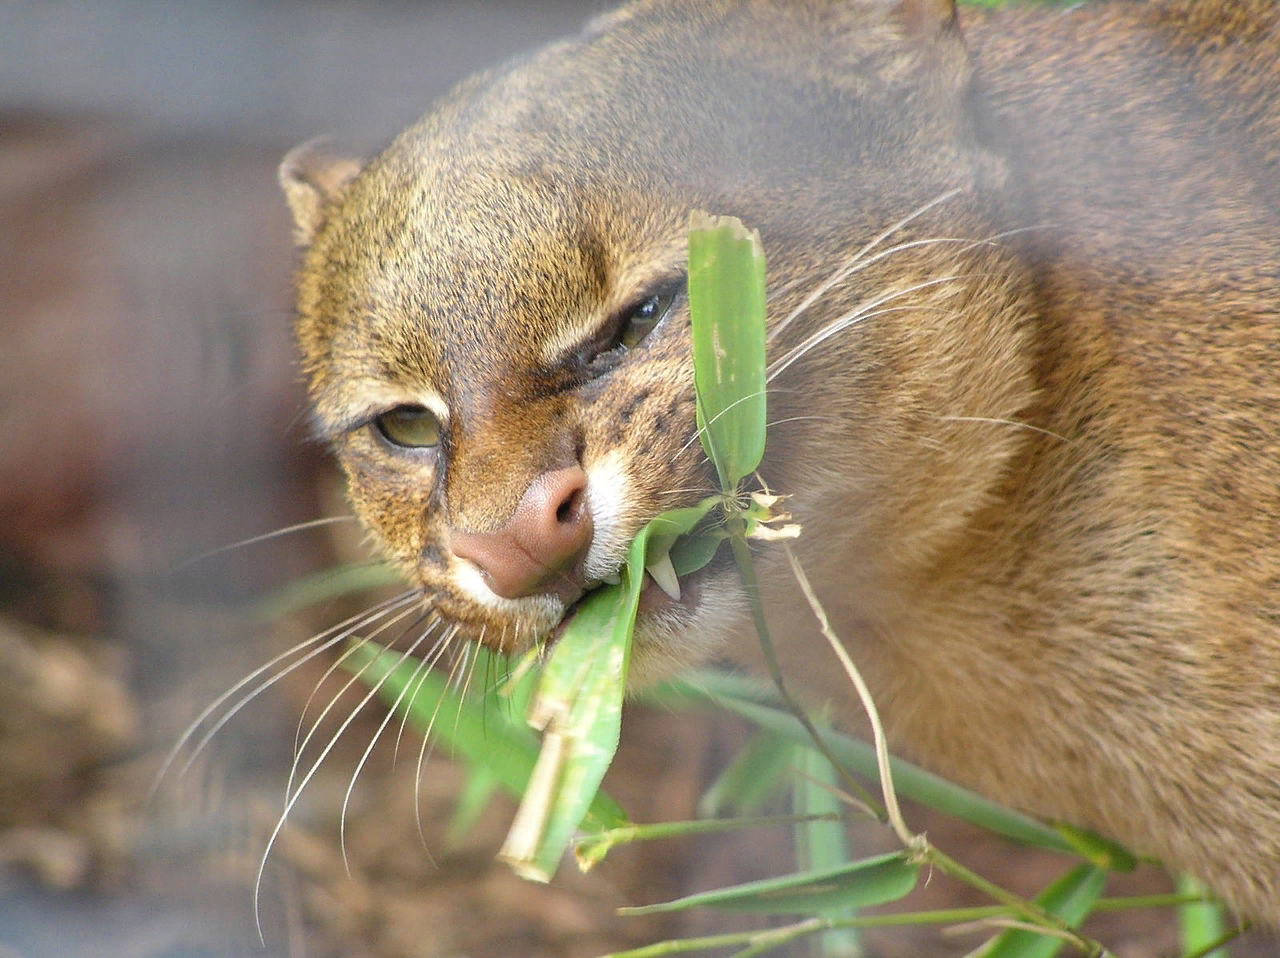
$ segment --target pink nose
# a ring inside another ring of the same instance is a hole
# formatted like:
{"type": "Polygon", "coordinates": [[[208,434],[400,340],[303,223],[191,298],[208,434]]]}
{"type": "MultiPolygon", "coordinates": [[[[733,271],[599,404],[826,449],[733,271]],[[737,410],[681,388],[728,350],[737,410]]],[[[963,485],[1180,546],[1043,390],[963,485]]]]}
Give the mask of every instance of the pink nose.
{"type": "Polygon", "coordinates": [[[567,604],[575,600],[584,590],[581,563],[592,540],[593,524],[586,498],[587,476],[580,467],[575,466],[541,474],[528,486],[513,515],[503,527],[492,533],[452,532],[451,537],[452,552],[457,556],[471,561],[480,569],[491,589],[500,597],[513,598],[541,594],[554,594],[567,604]]]}

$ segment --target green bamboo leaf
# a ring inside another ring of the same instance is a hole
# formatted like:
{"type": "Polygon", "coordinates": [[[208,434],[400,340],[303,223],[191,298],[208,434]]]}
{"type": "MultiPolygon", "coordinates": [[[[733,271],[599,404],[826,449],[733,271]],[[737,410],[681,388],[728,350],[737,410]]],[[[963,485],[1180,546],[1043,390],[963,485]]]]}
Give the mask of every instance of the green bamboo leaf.
{"type": "Polygon", "coordinates": [[[683,576],[699,570],[709,563],[725,540],[726,535],[716,532],[696,533],[681,538],[674,543],[669,553],[673,567],[678,576],[683,576]]]}
{"type": "Polygon", "coordinates": [[[1078,854],[1099,867],[1113,871],[1126,872],[1134,871],[1138,864],[1138,857],[1118,843],[1089,831],[1080,830],[1064,823],[1055,823],[1054,827],[1078,854]]]}
{"type": "MultiPolygon", "coordinates": [[[[446,744],[454,757],[484,768],[496,783],[516,797],[524,793],[538,755],[540,745],[519,711],[495,688],[471,688],[464,690],[454,686],[447,677],[433,670],[420,671],[418,661],[402,661],[399,653],[369,643],[353,644],[342,665],[371,686],[378,685],[380,698],[407,716],[410,723],[424,735],[430,734],[446,744]]],[[[628,821],[615,801],[601,792],[592,803],[585,823],[592,831],[621,826],[628,821]]],[[[473,653],[479,657],[474,675],[503,674],[506,665],[489,667],[488,656],[498,663],[502,659],[479,647],[473,653]]]]}
{"type": "Polygon", "coordinates": [[[539,758],[500,856],[524,877],[549,882],[580,824],[617,748],[633,621],[640,586],[633,588],[607,588],[586,597],[546,665],[529,721],[544,732],[539,758]]]}
{"type": "Polygon", "coordinates": [[[798,751],[797,746],[785,737],[766,731],[758,734],[740,750],[729,765],[703,794],[698,805],[698,815],[708,818],[732,814],[740,815],[753,813],[761,808],[771,796],[781,790],[794,767],[798,751]]]}
{"type": "MultiPolygon", "coordinates": [[[[1220,902],[1208,901],[1181,905],[1178,910],[1182,955],[1199,955],[1209,946],[1223,938],[1228,926],[1224,907],[1220,902]]],[[[1207,895],[1208,891],[1204,885],[1190,876],[1183,875],[1178,878],[1177,891],[1184,894],[1207,895]]],[[[1204,958],[1229,958],[1228,948],[1223,947],[1208,952],[1204,958]]]]}
{"type": "Polygon", "coordinates": [[[646,906],[619,909],[619,914],[640,915],[685,910],[697,907],[710,907],[724,910],[783,915],[824,915],[834,909],[871,906],[895,901],[907,895],[915,886],[918,876],[918,866],[910,863],[903,852],[894,852],[829,869],[805,872],[747,883],[688,896],[673,901],[646,906]]]}
{"type": "MultiPolygon", "coordinates": [[[[1107,879],[1107,871],[1091,864],[1081,864],[1062,876],[1034,900],[1049,913],[1061,918],[1074,929],[1079,926],[1100,896],[1107,879]]],[[[1066,943],[1062,938],[1020,929],[1014,929],[1000,933],[982,953],[982,958],[1052,958],[1066,943]]]]}
{"type": "Polygon", "coordinates": [[[580,825],[617,748],[634,623],[646,565],[671,548],[672,543],[699,523],[717,500],[711,497],[698,506],[665,512],[646,525],[631,543],[621,585],[597,589],[582,602],[545,663],[528,722],[544,732],[542,746],[514,823],[499,855],[521,875],[536,881],[549,881],[580,825]]]}
{"type": "MultiPolygon", "coordinates": [[[[1016,840],[1039,847],[1070,853],[1075,849],[1053,827],[999,805],[901,759],[891,758],[894,783],[899,794],[1016,840]]],[[[668,682],[652,695],[673,704],[681,702],[708,704],[727,709],[745,717],[759,726],[786,736],[805,746],[812,744],[808,733],[796,718],[776,704],[776,694],[766,684],[710,671],[701,671],[685,679],[668,682]]],[[[871,779],[878,777],[874,748],[865,742],[829,730],[822,733],[834,756],[849,768],[871,779]]]]}
{"type": "Polygon", "coordinates": [[[640,534],[645,537],[644,561],[646,565],[666,554],[670,554],[677,542],[697,542],[707,539],[715,539],[714,534],[689,536],[693,529],[705,518],[709,511],[723,501],[723,496],[711,496],[704,499],[695,506],[669,510],[654,518],[640,534]]]}
{"type": "MultiPolygon", "coordinates": [[[[796,814],[808,816],[830,816],[835,820],[815,820],[798,823],[795,827],[795,842],[797,865],[802,870],[820,870],[837,868],[850,862],[852,857],[845,824],[840,815],[844,807],[838,792],[838,778],[836,770],[826,758],[812,748],[797,749],[798,766],[793,791],[793,806],[796,814]]],[[[821,958],[851,958],[864,954],[859,932],[853,928],[838,928],[827,932],[813,942],[810,953],[821,958]]],[[[844,905],[822,913],[823,917],[834,919],[852,919],[857,913],[855,908],[844,905]]]]}
{"type": "Polygon", "coordinates": [[[766,414],[765,385],[765,261],[758,233],[747,230],[739,220],[694,211],[690,218],[688,288],[692,328],[699,436],[710,459],[715,463],[723,491],[732,495],[741,479],[756,469],[764,453],[766,414]]]}
{"type": "Polygon", "coordinates": [[[448,828],[446,837],[449,844],[455,848],[461,843],[480,818],[495,792],[500,786],[494,775],[481,763],[468,763],[463,790],[457,799],[448,828]]]}

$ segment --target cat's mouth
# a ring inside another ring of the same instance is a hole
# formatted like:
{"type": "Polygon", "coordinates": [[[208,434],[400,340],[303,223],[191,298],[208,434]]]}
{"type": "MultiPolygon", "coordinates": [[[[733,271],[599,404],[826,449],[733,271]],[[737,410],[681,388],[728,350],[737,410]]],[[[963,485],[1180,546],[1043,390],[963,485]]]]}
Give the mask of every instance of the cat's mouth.
{"type": "MultiPolygon", "coordinates": [[[[637,624],[647,617],[682,612],[690,612],[697,607],[706,577],[715,562],[702,569],[679,578],[678,583],[673,587],[671,583],[676,582],[674,574],[668,583],[660,585],[649,571],[644,572],[637,610],[637,624]]],[[[585,601],[597,591],[612,584],[601,581],[583,591],[581,595],[567,606],[561,619],[552,630],[548,638],[548,644],[554,644],[564,633],[585,601]]]]}

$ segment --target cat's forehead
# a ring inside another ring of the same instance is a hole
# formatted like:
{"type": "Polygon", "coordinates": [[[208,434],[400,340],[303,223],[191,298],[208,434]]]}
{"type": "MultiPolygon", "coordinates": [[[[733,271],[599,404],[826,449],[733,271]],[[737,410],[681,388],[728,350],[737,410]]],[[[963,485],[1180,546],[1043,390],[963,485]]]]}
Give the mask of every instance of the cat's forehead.
{"type": "Polygon", "coordinates": [[[538,358],[552,360],[591,334],[609,316],[684,257],[683,205],[666,206],[651,194],[629,198],[618,192],[583,191],[567,185],[548,170],[483,161],[444,164],[425,154],[412,168],[412,189],[404,189],[405,168],[384,160],[354,184],[328,242],[341,249],[376,250],[376,255],[356,255],[332,280],[343,289],[327,299],[348,304],[334,330],[329,350],[345,367],[366,369],[370,380],[392,383],[407,390],[428,389],[462,403],[500,388],[514,394],[535,370],[538,358]]]}

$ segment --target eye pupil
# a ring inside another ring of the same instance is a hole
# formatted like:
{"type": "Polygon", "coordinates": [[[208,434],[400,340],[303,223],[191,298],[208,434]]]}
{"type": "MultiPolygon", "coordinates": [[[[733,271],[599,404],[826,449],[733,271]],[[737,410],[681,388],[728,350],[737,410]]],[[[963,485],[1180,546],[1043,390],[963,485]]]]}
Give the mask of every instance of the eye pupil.
{"type": "Polygon", "coordinates": [[[620,344],[629,349],[634,347],[647,336],[662,318],[672,298],[671,296],[654,295],[640,303],[627,318],[621,331],[620,344]]]}
{"type": "Polygon", "coordinates": [[[424,407],[407,405],[397,407],[377,417],[374,422],[382,436],[394,445],[411,448],[435,447],[440,441],[440,423],[436,416],[424,407]]]}

